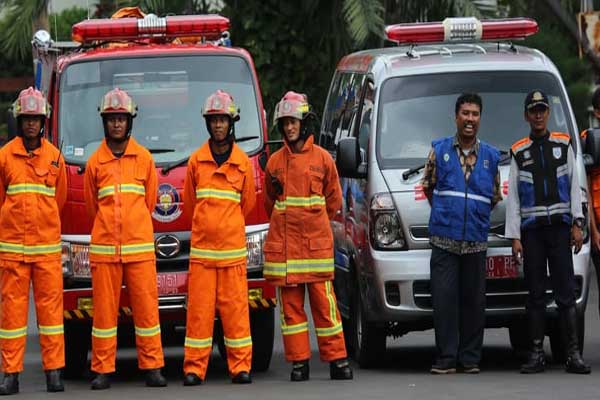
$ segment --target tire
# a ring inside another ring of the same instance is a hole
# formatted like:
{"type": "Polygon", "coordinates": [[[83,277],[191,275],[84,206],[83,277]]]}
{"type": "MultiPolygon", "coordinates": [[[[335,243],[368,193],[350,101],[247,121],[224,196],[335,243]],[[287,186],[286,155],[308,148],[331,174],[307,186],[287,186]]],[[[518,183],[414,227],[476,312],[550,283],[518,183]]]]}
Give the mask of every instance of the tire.
{"type": "Polygon", "coordinates": [[[73,379],[82,377],[88,369],[88,352],[91,348],[91,323],[78,323],[71,321],[64,321],[65,362],[64,374],[65,378],[73,379]]]}
{"type": "MultiPolygon", "coordinates": [[[[566,355],[567,351],[565,341],[565,333],[563,333],[559,322],[559,318],[553,318],[551,325],[551,329],[549,335],[553,362],[563,364],[566,360],[566,355]]],[[[584,313],[578,313],[577,317],[578,327],[578,345],[580,354],[583,354],[585,334],[585,318],[584,313]]]]}
{"type": "Polygon", "coordinates": [[[268,370],[273,352],[274,336],[274,308],[270,308],[265,310],[255,311],[250,312],[250,323],[253,346],[252,363],[252,371],[261,372],[268,370]]]}
{"type": "Polygon", "coordinates": [[[360,299],[360,294],[357,283],[355,284],[354,297],[352,301],[350,312],[350,318],[347,322],[348,331],[346,337],[349,339],[346,341],[348,352],[354,360],[358,363],[360,367],[366,369],[375,367],[382,361],[385,355],[386,347],[386,334],[385,330],[374,323],[365,320],[362,303],[360,299]]]}
{"type": "Polygon", "coordinates": [[[511,345],[515,353],[522,354],[527,352],[531,346],[530,342],[529,333],[526,320],[520,320],[512,323],[509,327],[509,337],[511,345]]]}

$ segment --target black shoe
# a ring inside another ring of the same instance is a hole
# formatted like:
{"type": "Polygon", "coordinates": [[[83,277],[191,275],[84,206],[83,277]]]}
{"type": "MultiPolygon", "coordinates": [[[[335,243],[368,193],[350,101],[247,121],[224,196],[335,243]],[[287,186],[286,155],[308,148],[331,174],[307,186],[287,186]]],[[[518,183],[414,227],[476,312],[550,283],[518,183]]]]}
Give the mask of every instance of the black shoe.
{"type": "Polygon", "coordinates": [[[109,377],[109,374],[102,373],[98,373],[91,383],[91,389],[94,390],[104,390],[110,388],[111,385],[109,377]]]}
{"type": "Polygon", "coordinates": [[[566,334],[567,359],[565,365],[565,371],[569,373],[580,374],[591,374],[591,367],[585,363],[579,351],[577,328],[578,330],[577,320],[577,316],[575,307],[572,307],[561,311],[560,316],[563,326],[563,330],[566,334]]]}
{"type": "Polygon", "coordinates": [[[527,362],[521,366],[520,372],[523,374],[527,374],[540,373],[545,371],[545,356],[543,348],[543,339],[534,339],[532,349],[529,354],[527,362]]]}
{"type": "Polygon", "coordinates": [[[62,379],[62,371],[59,369],[54,369],[52,370],[46,370],[45,372],[46,376],[46,380],[47,392],[64,392],[64,385],[62,379]]]}
{"type": "Polygon", "coordinates": [[[468,374],[478,374],[481,372],[480,368],[478,364],[466,364],[462,366],[462,372],[468,374]]]}
{"type": "Polygon", "coordinates": [[[19,373],[5,373],[3,379],[2,383],[0,385],[0,395],[10,395],[15,394],[19,392],[19,386],[18,377],[19,373]]]}
{"type": "Polygon", "coordinates": [[[349,364],[348,360],[345,358],[331,362],[330,363],[330,378],[333,380],[353,380],[353,372],[349,364]]]}
{"type": "Polygon", "coordinates": [[[232,383],[239,384],[248,384],[252,383],[252,381],[250,373],[245,371],[242,371],[235,375],[232,379],[232,383]]]}
{"type": "Polygon", "coordinates": [[[456,367],[448,364],[437,362],[432,365],[432,366],[429,373],[439,375],[452,374],[456,373],[456,367]]]}
{"type": "Polygon", "coordinates": [[[161,373],[160,367],[159,368],[146,370],[145,375],[145,381],[147,387],[163,387],[167,386],[167,381],[161,373]]]}
{"type": "Polygon", "coordinates": [[[203,380],[197,375],[193,373],[189,373],[185,375],[183,383],[184,386],[194,386],[201,385],[203,384],[203,380]]]}
{"type": "Polygon", "coordinates": [[[301,381],[305,381],[309,380],[309,363],[308,359],[303,361],[297,361],[293,362],[293,367],[290,376],[290,380],[296,382],[301,381]]]}

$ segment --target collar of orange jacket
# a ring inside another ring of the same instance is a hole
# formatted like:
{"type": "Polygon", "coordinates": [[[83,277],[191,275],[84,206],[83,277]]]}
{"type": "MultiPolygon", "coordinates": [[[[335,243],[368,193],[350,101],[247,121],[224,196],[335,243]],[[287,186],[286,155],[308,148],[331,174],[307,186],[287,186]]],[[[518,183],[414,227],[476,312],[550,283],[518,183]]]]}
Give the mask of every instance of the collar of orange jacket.
{"type": "MultiPolygon", "coordinates": [[[[108,146],[105,138],[101,144],[98,150],[99,152],[98,159],[100,163],[104,163],[109,162],[116,159],[116,158],[108,146]]],[[[134,138],[130,136],[124,153],[121,157],[131,156],[135,156],[141,153],[142,149],[143,149],[137,142],[134,138]]]]}
{"type": "MultiPolygon", "coordinates": [[[[17,137],[15,140],[15,144],[12,148],[12,153],[16,155],[28,157],[30,153],[26,149],[22,137],[17,137]]],[[[42,137],[40,146],[31,152],[32,153],[37,156],[43,151],[45,151],[45,148],[49,145],[46,139],[42,137]]]]}
{"type": "MultiPolygon", "coordinates": [[[[240,165],[244,162],[245,157],[244,156],[245,154],[239,147],[236,143],[233,143],[230,157],[225,163],[240,165]]],[[[210,161],[215,162],[212,153],[211,153],[209,141],[206,141],[202,146],[197,154],[197,160],[201,162],[208,162],[210,161]]]]}
{"type": "MultiPolygon", "coordinates": [[[[314,139],[313,135],[310,135],[305,141],[302,148],[300,153],[308,152],[312,147],[314,143],[314,139]]],[[[288,143],[284,140],[285,147],[286,147],[289,153],[294,154],[298,154],[294,152],[293,152],[288,143]]]]}

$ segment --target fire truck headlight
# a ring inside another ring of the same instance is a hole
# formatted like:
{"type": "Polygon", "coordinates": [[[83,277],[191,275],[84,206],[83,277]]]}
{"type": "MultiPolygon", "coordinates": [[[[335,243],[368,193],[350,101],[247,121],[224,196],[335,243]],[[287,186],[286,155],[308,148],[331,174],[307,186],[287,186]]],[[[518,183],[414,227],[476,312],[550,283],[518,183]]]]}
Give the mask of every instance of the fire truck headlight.
{"type": "Polygon", "coordinates": [[[89,259],[89,245],[76,243],[62,242],[62,258],[63,276],[69,276],[75,278],[91,278],[91,273],[89,259]]]}
{"type": "Polygon", "coordinates": [[[263,247],[267,234],[268,230],[260,230],[262,231],[247,232],[246,236],[247,254],[247,270],[258,269],[262,269],[264,264],[263,247]]]}

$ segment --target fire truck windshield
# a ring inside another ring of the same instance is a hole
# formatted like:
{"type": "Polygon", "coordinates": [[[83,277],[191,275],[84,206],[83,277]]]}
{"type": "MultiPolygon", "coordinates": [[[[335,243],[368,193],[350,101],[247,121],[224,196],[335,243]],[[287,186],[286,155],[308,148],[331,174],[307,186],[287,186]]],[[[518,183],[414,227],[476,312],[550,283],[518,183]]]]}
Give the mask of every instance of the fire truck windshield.
{"type": "Polygon", "coordinates": [[[102,122],[97,110],[103,95],[115,86],[127,91],[138,106],[138,113],[133,123],[132,136],[152,153],[157,165],[167,165],[186,158],[209,137],[201,110],[206,97],[218,89],[229,92],[240,109],[241,120],[236,123],[236,137],[240,139],[239,146],[249,154],[261,147],[263,135],[256,89],[249,65],[243,58],[234,56],[205,55],[201,56],[183,56],[106,59],[72,64],[66,68],[60,82],[60,100],[58,114],[58,130],[65,160],[74,164],[84,164],[92,153],[98,148],[104,136],[102,122]]]}

